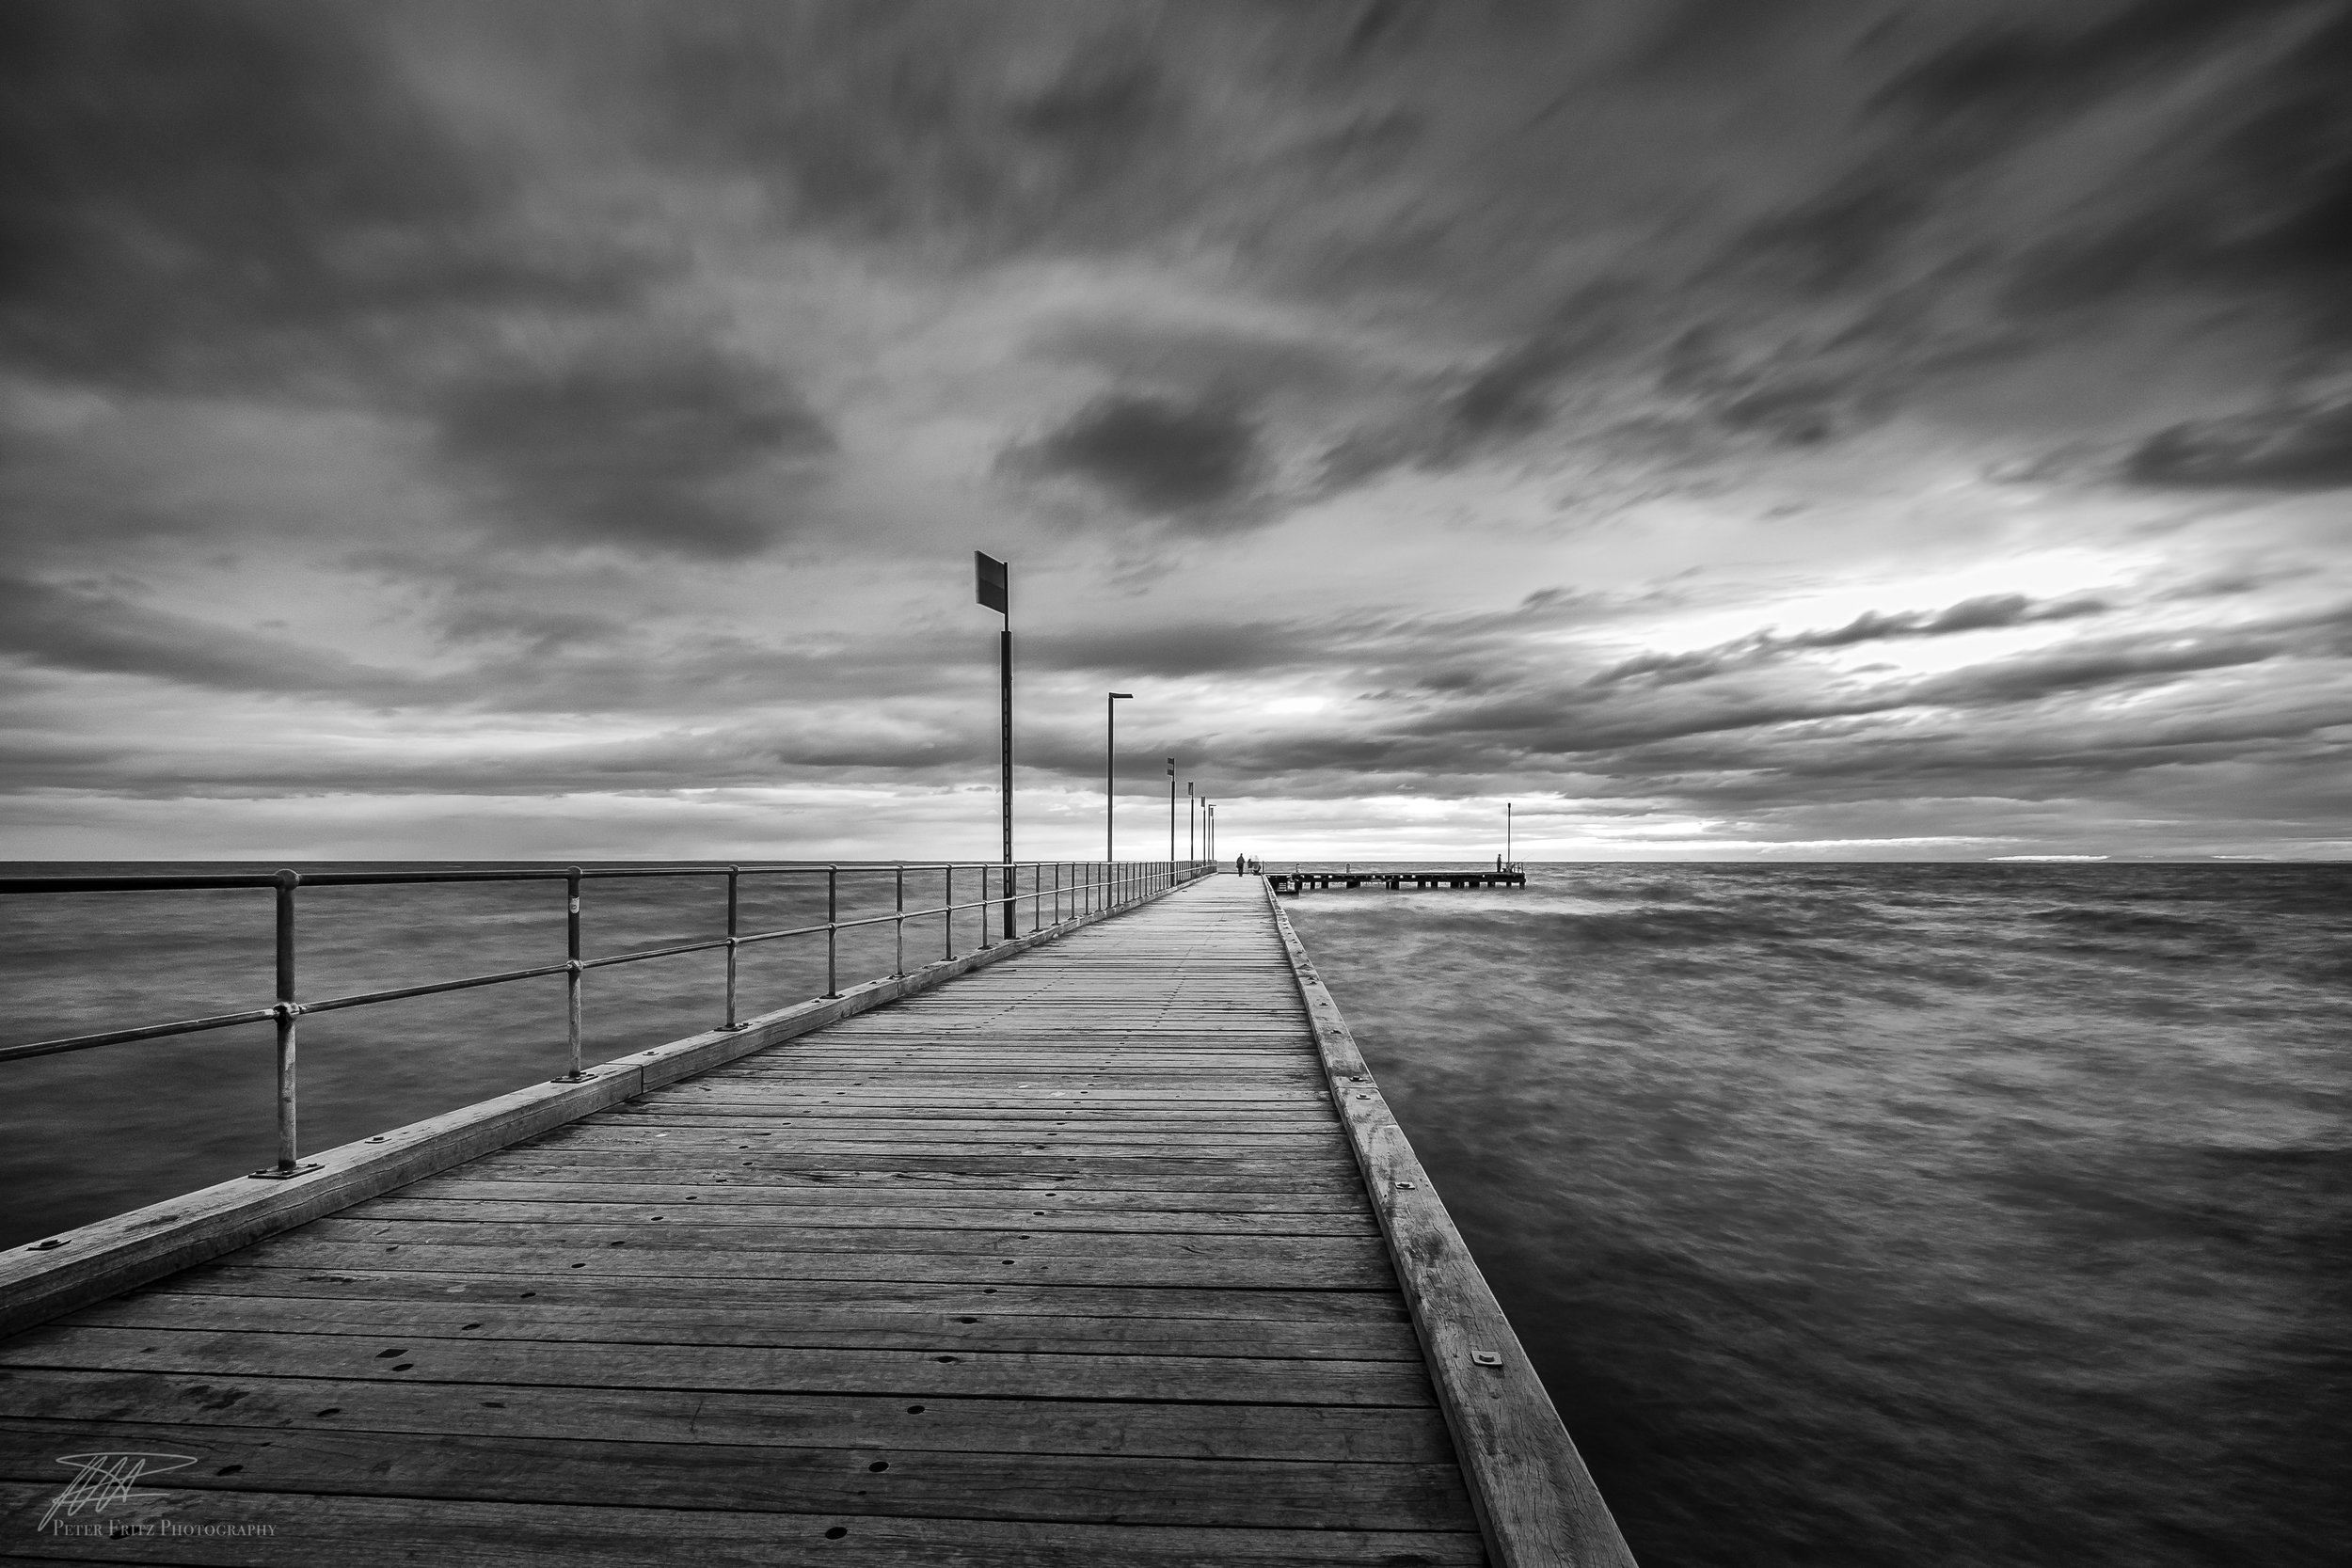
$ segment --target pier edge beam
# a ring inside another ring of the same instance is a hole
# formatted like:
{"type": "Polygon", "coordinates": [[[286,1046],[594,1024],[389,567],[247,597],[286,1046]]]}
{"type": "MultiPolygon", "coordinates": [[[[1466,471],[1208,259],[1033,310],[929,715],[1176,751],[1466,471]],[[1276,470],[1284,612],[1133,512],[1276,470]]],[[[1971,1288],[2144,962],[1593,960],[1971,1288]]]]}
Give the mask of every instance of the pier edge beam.
{"type": "Polygon", "coordinates": [[[1498,1568],[1635,1568],[1635,1560],[1550,1399],[1365,1064],[1345,1022],[1269,885],[1265,895],[1304,1002],[1333,1104],[1344,1128],[1408,1306],[1488,1550],[1498,1568]]]}

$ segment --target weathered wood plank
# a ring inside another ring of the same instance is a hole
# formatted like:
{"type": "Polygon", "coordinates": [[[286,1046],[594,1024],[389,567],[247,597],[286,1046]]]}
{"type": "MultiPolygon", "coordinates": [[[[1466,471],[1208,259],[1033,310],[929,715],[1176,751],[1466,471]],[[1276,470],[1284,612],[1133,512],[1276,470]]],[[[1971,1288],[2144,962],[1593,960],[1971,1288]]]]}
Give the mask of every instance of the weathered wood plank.
{"type": "Polygon", "coordinates": [[[1136,1209],[1064,1211],[1002,1207],[746,1204],[706,1200],[691,1192],[685,1196],[633,1203],[512,1201],[492,1197],[463,1199],[384,1197],[345,1212],[346,1220],[434,1221],[464,1224],[506,1222],[620,1227],[673,1222],[723,1227],[947,1228],[977,1234],[1027,1227],[1027,1232],[1062,1231],[1097,1235],[1135,1232],[1192,1235],[1377,1237],[1377,1227],[1370,1213],[1230,1213],[1136,1209]]]}
{"type": "Polygon", "coordinates": [[[1394,1291],[1006,1283],[988,1275],[985,1283],[772,1277],[739,1278],[599,1275],[581,1271],[518,1278],[513,1275],[363,1266],[338,1270],[249,1265],[240,1256],[179,1275],[156,1291],[333,1299],[414,1300],[437,1297],[655,1307],[757,1308],[771,1313],[845,1306],[878,1314],[898,1312],[1153,1318],[1183,1317],[1245,1323],[1272,1319],[1304,1323],[1410,1323],[1403,1299],[1394,1291]]]}
{"type": "Polygon", "coordinates": [[[1064,1193],[1233,1195],[1240,1197],[1299,1194],[1362,1202],[1362,1182],[1354,1164],[1336,1159],[1299,1163],[1135,1159],[1084,1160],[1076,1157],[1021,1154],[953,1159],[868,1151],[858,1155],[800,1156],[786,1150],[762,1151],[755,1158],[737,1158],[742,1151],[720,1151],[706,1162],[656,1152],[586,1151],[564,1157],[526,1153],[465,1167],[464,1178],[479,1184],[643,1182],[750,1189],[778,1194],[890,1187],[910,1193],[947,1193],[956,1188],[1018,1191],[1041,1189],[1064,1193]]]}
{"type": "Polygon", "coordinates": [[[1036,1259],[1183,1259],[1206,1266],[1294,1266],[1319,1283],[1386,1260],[1377,1236],[1239,1235],[1199,1233],[961,1229],[942,1226],[892,1227],[828,1227],[788,1222],[755,1227],[692,1223],[686,1217],[673,1224],[563,1223],[485,1215],[460,1221],[376,1217],[373,1212],[317,1221],[300,1234],[256,1244],[254,1257],[264,1259],[332,1244],[504,1250],[520,1246],[564,1257],[565,1265],[588,1253],[623,1249],[693,1252],[885,1253],[942,1258],[968,1256],[1036,1259]]]}
{"type": "MultiPolygon", "coordinates": [[[[170,1478],[183,1496],[228,1489],[473,1501],[753,1509],[778,1513],[1297,1529],[1341,1516],[1364,1528],[1408,1531],[1441,1528],[1458,1519],[1467,1504],[1453,1465],[1361,1465],[1323,1462],[913,1451],[880,1443],[834,1449],[614,1441],[580,1436],[443,1434],[423,1445],[405,1435],[313,1429],[294,1443],[278,1433],[217,1425],[204,1430],[199,1463],[170,1478]]],[[[152,1452],[188,1433],[175,1424],[76,1420],[67,1432],[56,1423],[0,1417],[0,1480],[35,1483],[55,1474],[58,1438],[107,1451],[152,1452]]]]}
{"type": "Polygon", "coordinates": [[[1271,1216],[1342,1215],[1370,1219],[1370,1208],[1359,1194],[1343,1191],[1240,1190],[1192,1192],[1168,1185],[1152,1189],[1077,1189],[1041,1180],[974,1179],[915,1183],[899,1178],[851,1184],[836,1180],[768,1186],[730,1181],[670,1181],[628,1179],[628,1175],[603,1169],[565,1180],[491,1180],[471,1169],[426,1180],[397,1191],[396,1199],[532,1201],[641,1204],[689,1199],[735,1205],[841,1209],[942,1205],[950,1208],[1045,1203],[1055,1214],[1185,1212],[1222,1215],[1265,1214],[1271,1216]]]}
{"type": "Polygon", "coordinates": [[[1311,1277],[1291,1259],[1229,1258],[1178,1251],[1127,1256],[1042,1254],[1027,1243],[1011,1253],[962,1252],[923,1253],[837,1250],[519,1246],[312,1241],[298,1237],[253,1259],[286,1268],[342,1270],[399,1265],[413,1269],[547,1276],[570,1271],[604,1275],[735,1280],[792,1278],[974,1284],[987,1283],[1147,1287],[1200,1287],[1232,1290],[1298,1289],[1306,1278],[1333,1291],[1388,1291],[1396,1288],[1388,1257],[1377,1249],[1331,1259],[1311,1277]]]}
{"type": "Polygon", "coordinates": [[[53,1326],[262,1332],[582,1342],[769,1346],[782,1348],[989,1350],[1025,1354],[1120,1354],[1356,1360],[1419,1361],[1421,1350],[1407,1322],[1344,1323],[1259,1320],[1244,1325],[1227,1319],[1026,1313],[876,1311],[865,1304],[779,1312],[688,1303],[660,1307],[580,1306],[476,1300],[442,1294],[410,1299],[326,1301],[310,1298],[150,1291],[85,1308],[53,1326]]]}
{"type": "MultiPolygon", "coordinates": [[[[1225,1129],[1127,1133],[1074,1124],[1065,1130],[1007,1129],[955,1130],[919,1137],[922,1148],[939,1152],[984,1151],[1000,1147],[1037,1148],[1046,1139],[1059,1139],[1060,1147],[1096,1151],[1184,1152],[1249,1156],[1289,1152],[1328,1153],[1329,1133],[1246,1133],[1225,1129]]],[[[912,1141],[904,1131],[848,1124],[823,1129],[701,1127],[683,1124],[666,1127],[583,1120],[541,1142],[541,1148],[643,1148],[654,1139],[673,1139],[675,1147],[733,1148],[748,1137],[789,1138],[798,1149],[855,1151],[871,1145],[900,1147],[912,1141]]]]}
{"type": "MultiPolygon", "coordinates": [[[[788,1529],[771,1513],[446,1501],[422,1511],[412,1500],[261,1492],[217,1492],[205,1496],[203,1520],[221,1533],[191,1537],[42,1538],[43,1548],[71,1560],[219,1564],[234,1568],[318,1568],[322,1541],[331,1541],[337,1568],[410,1568],[421,1561],[467,1568],[672,1568],[685,1560],[703,1568],[769,1568],[841,1563],[844,1543],[853,1543],[860,1568],[1312,1568],[1368,1563],[1463,1568],[1484,1561],[1476,1535],[1440,1531],[1382,1532],[1344,1528],[1268,1530],[798,1514],[788,1529]]],[[[48,1484],[0,1483],[0,1527],[26,1532],[56,1492],[48,1484]]]]}
{"type": "Polygon", "coordinates": [[[445,1383],[495,1383],[581,1387],[592,1386],[1048,1399],[1175,1400],[1256,1403],[1424,1406],[1433,1403],[1426,1377],[1417,1364],[1190,1356],[810,1349],[733,1346],[485,1342],[442,1338],[50,1326],[36,1329],[0,1349],[0,1365],[445,1383]]]}
{"type": "Polygon", "coordinates": [[[1367,1464],[1441,1464],[1453,1454],[1442,1418],[1435,1407],[1177,1403],[888,1396],[413,1383],[154,1371],[16,1369],[0,1371],[9,1412],[27,1418],[159,1421],[186,1426],[197,1438],[217,1424],[301,1433],[317,1430],[521,1436],[577,1432],[629,1441],[823,1448],[882,1446],[911,1451],[1107,1454],[1145,1457],[1304,1459],[1367,1464]]]}

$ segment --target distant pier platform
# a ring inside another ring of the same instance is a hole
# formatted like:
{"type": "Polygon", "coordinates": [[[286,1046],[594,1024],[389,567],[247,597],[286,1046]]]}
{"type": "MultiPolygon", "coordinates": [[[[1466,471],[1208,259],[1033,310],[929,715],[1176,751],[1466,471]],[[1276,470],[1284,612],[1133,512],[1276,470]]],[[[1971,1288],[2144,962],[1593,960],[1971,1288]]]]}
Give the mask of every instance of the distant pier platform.
{"type": "Polygon", "coordinates": [[[1375,884],[1392,892],[1402,889],[1523,887],[1527,879],[1524,867],[1515,865],[1502,869],[1454,870],[1406,870],[1389,868],[1268,872],[1265,879],[1275,893],[1295,895],[1311,888],[1327,890],[1336,887],[1358,888],[1375,884]]]}

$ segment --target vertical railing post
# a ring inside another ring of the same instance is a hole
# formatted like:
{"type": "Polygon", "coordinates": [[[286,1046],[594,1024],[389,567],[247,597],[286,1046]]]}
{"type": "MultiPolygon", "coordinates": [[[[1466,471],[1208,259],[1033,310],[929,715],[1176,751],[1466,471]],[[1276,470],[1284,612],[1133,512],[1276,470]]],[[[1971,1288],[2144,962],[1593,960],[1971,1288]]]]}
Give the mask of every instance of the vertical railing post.
{"type": "Polygon", "coordinates": [[[290,1179],[304,1169],[297,1162],[297,1020],[301,1010],[297,998],[295,931],[295,891],[301,879],[298,872],[282,868],[275,877],[275,960],[276,1001],[273,1010],[276,1032],[277,1098],[276,1110],[277,1138],[276,1161],[271,1167],[252,1173],[261,1178],[290,1179]]]}
{"type": "Polygon", "coordinates": [[[896,953],[894,963],[894,977],[905,974],[905,865],[901,862],[896,868],[895,881],[894,924],[896,953]]]}
{"type": "Polygon", "coordinates": [[[559,1082],[579,1082],[585,1076],[582,1070],[582,1021],[584,968],[581,959],[581,868],[574,864],[566,869],[567,921],[566,927],[566,955],[568,1069],[559,1082]]]}
{"type": "Polygon", "coordinates": [[[1054,863],[1054,924],[1057,926],[1063,921],[1062,899],[1063,868],[1061,863],[1054,863]]]}
{"type": "Polygon", "coordinates": [[[827,988],[824,995],[828,1000],[839,996],[837,982],[837,865],[828,865],[827,870],[827,918],[826,940],[827,988]]]}
{"type": "Polygon", "coordinates": [[[727,871],[726,891],[725,1006],[724,1029],[731,1031],[739,1029],[738,999],[738,953],[739,927],[739,865],[730,865],[727,871]]]}
{"type": "Polygon", "coordinates": [[[978,866],[979,879],[979,891],[977,908],[978,915],[979,932],[978,947],[983,950],[993,945],[989,886],[990,865],[983,863],[978,866]]]}
{"type": "Polygon", "coordinates": [[[954,865],[948,863],[944,869],[943,902],[944,954],[946,959],[952,960],[955,956],[953,934],[954,879],[954,865]]]}

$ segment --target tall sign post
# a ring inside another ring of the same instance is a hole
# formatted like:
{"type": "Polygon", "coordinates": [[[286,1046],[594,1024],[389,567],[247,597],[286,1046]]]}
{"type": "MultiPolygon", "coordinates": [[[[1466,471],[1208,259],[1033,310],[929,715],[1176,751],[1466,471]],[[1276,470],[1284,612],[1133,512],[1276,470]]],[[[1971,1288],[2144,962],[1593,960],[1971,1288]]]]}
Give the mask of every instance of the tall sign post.
{"type": "Polygon", "coordinates": [[[1014,848],[1013,819],[1013,704],[1012,641],[1009,618],[1009,571],[1008,563],[976,550],[977,603],[1005,616],[1000,635],[1000,725],[1001,847],[1004,871],[1003,935],[1009,941],[1015,935],[1015,903],[1012,896],[1014,848]]]}
{"type": "Polygon", "coordinates": [[[1106,787],[1105,862],[1115,863],[1115,802],[1116,784],[1115,704],[1120,700],[1132,700],[1132,693],[1108,692],[1106,703],[1106,787]]]}

